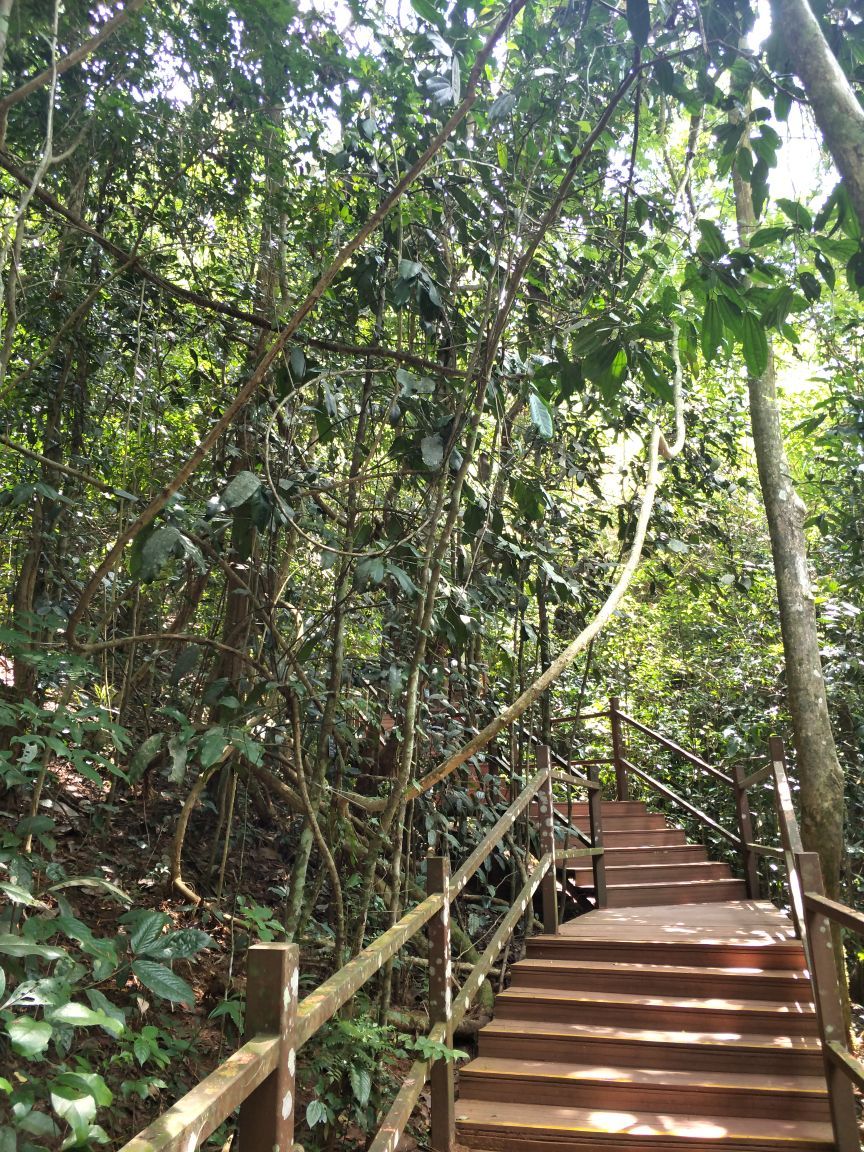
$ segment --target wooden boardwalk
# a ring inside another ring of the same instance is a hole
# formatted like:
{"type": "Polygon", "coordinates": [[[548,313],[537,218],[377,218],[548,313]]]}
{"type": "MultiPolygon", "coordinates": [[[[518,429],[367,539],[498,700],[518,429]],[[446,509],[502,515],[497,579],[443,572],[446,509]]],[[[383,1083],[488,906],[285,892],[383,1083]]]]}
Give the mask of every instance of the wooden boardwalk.
{"type": "Polygon", "coordinates": [[[663,1151],[701,1146],[755,1152],[783,1149],[822,1152],[834,1148],[822,1055],[803,948],[789,919],[770,903],[724,896],[743,895],[729,873],[704,873],[701,848],[670,861],[663,852],[684,850],[684,834],[644,812],[640,805],[603,804],[607,845],[618,830],[629,841],[608,853],[609,906],[562,925],[557,934],[530,938],[525,959],[513,966],[511,987],[496,998],[495,1017],[479,1034],[479,1056],[462,1069],[455,1114],[459,1144],[492,1152],[550,1152],[594,1148],[608,1152],[663,1151]],[[639,883],[634,884],[626,851],[638,854],[639,883]]]}

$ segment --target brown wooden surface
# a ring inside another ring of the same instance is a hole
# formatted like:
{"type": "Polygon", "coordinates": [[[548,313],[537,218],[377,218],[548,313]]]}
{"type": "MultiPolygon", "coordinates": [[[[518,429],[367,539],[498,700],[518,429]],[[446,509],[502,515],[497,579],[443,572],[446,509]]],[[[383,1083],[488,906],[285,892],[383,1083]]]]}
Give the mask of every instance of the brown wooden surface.
{"type": "Polygon", "coordinates": [[[253,945],[247,953],[247,985],[245,1027],[247,1041],[259,1033],[272,1032],[280,1037],[279,1061],[271,1075],[243,1101],[240,1111],[239,1132],[244,1152],[268,1152],[293,1148],[296,1056],[295,1029],[299,982],[299,950],[296,944],[271,943],[253,945]]]}
{"type": "MultiPolygon", "coordinates": [[[[432,1026],[439,1025],[443,1028],[443,1043],[452,1048],[452,1002],[451,993],[452,969],[450,918],[450,874],[449,861],[441,856],[427,857],[427,891],[429,895],[439,893],[444,897],[441,911],[432,918],[427,927],[429,950],[429,1016],[432,1026]]],[[[454,1070],[452,1061],[438,1059],[430,1065],[430,1149],[434,1152],[450,1152],[455,1136],[453,1108],[454,1096],[454,1070]]]]}

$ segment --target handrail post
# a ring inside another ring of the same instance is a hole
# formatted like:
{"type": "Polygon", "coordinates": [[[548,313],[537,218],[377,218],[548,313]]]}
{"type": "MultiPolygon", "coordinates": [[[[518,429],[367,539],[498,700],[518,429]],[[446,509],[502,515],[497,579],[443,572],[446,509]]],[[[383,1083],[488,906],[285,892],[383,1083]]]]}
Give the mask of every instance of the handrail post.
{"type": "Polygon", "coordinates": [[[757,857],[749,846],[754,842],[754,833],[752,816],[747,789],[742,784],[746,774],[743,766],[738,765],[733,769],[735,797],[741,843],[742,859],[747,895],[749,899],[759,899],[760,887],[757,857]]]}
{"type": "MultiPolygon", "coordinates": [[[[438,856],[429,856],[427,860],[427,894],[443,894],[443,907],[429,922],[428,930],[429,948],[429,1012],[431,1025],[444,1024],[445,1032],[444,1043],[451,1048],[453,1040],[451,983],[452,966],[450,915],[450,869],[448,859],[438,856]]],[[[431,1102],[430,1115],[430,1149],[434,1152],[450,1152],[455,1142],[454,1069],[452,1060],[440,1058],[433,1062],[430,1073],[431,1102]]]]}
{"type": "MultiPolygon", "coordinates": [[[[588,807],[591,842],[593,848],[603,848],[602,805],[602,794],[599,787],[589,788],[588,801],[588,807]]],[[[606,907],[607,901],[605,869],[605,854],[592,856],[592,864],[596,903],[598,909],[606,907]]],[[[596,765],[587,767],[588,778],[590,783],[599,783],[599,770],[596,765]]]]}
{"type": "Polygon", "coordinates": [[[778,820],[778,826],[786,867],[792,917],[799,938],[803,938],[805,930],[801,891],[799,890],[795,859],[795,854],[803,851],[786,770],[784,741],[773,735],[769,740],[769,752],[774,780],[774,796],[778,820]]]}
{"type": "Polygon", "coordinates": [[[609,710],[611,730],[612,748],[616,779],[616,798],[622,801],[629,800],[629,788],[624,753],[623,735],[620,716],[620,700],[617,696],[611,698],[609,710]]]}
{"type": "Polygon", "coordinates": [[[793,853],[795,870],[800,879],[805,927],[805,947],[813,985],[816,1016],[822,1046],[830,1108],[837,1152],[859,1152],[859,1139],[855,1101],[852,1086],[843,1071],[836,1066],[828,1053],[827,1044],[832,1041],[844,1045],[846,1033],[836,967],[831,924],[828,917],[807,905],[806,894],[824,895],[820,863],[816,852],[799,852],[793,853]]]}
{"type": "Polygon", "coordinates": [[[556,934],[558,925],[554,825],[554,805],[551,774],[551,756],[549,746],[543,745],[538,748],[537,755],[538,768],[545,772],[545,777],[537,793],[540,821],[540,850],[543,855],[550,854],[551,858],[550,866],[541,882],[543,926],[546,934],[556,934]]]}
{"type": "Polygon", "coordinates": [[[238,1130],[242,1152],[292,1152],[294,1139],[296,1051],[295,1028],[299,981],[299,950],[296,944],[270,943],[252,945],[247,952],[247,987],[245,1029],[245,1041],[261,1033],[277,1034],[281,1037],[280,1055],[276,1069],[241,1105],[238,1130]]]}

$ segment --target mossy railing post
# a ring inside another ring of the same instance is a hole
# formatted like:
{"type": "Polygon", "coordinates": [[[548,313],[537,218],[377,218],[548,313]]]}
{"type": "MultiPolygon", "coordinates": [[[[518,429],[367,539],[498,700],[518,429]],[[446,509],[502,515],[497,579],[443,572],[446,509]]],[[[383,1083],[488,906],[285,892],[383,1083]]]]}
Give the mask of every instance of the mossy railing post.
{"type": "Polygon", "coordinates": [[[539,812],[539,837],[541,855],[551,855],[550,866],[541,883],[542,905],[542,914],[544,930],[547,934],[557,934],[558,918],[555,855],[554,815],[554,802],[552,788],[551,761],[551,753],[548,746],[542,745],[537,750],[537,766],[539,771],[545,772],[544,780],[537,793],[539,812]]]}
{"type": "Polygon", "coordinates": [[[741,842],[741,851],[747,895],[751,899],[759,899],[760,889],[757,857],[751,847],[754,841],[753,820],[746,786],[744,782],[746,774],[743,766],[736,766],[734,770],[734,784],[735,798],[741,842]]]}
{"type": "Polygon", "coordinates": [[[848,1078],[831,1058],[830,1047],[832,1043],[845,1045],[846,1031],[835,959],[831,921],[819,909],[808,906],[808,895],[825,896],[819,857],[815,852],[794,851],[793,856],[796,875],[800,878],[804,925],[804,940],[814,993],[815,1010],[822,1044],[830,1108],[837,1152],[859,1152],[860,1146],[854,1091],[848,1078]]]}
{"type": "Polygon", "coordinates": [[[620,699],[616,697],[611,697],[609,711],[613,757],[616,779],[616,799],[622,801],[629,800],[629,788],[620,715],[620,699]]]}
{"type": "MultiPolygon", "coordinates": [[[[602,803],[602,795],[599,783],[599,766],[594,765],[587,768],[588,782],[597,787],[589,787],[588,798],[588,807],[591,842],[592,847],[603,848],[602,803]]],[[[605,867],[605,853],[592,856],[592,864],[596,904],[598,909],[607,907],[605,867]]]]}
{"type": "MultiPolygon", "coordinates": [[[[450,871],[448,859],[431,855],[427,860],[427,895],[443,894],[443,902],[440,912],[433,916],[428,925],[429,955],[429,1010],[431,1026],[444,1024],[444,1043],[451,1048],[453,1039],[451,982],[452,978],[452,965],[450,915],[450,871]]],[[[430,1071],[431,1104],[430,1113],[430,1149],[434,1152],[451,1152],[455,1142],[454,1069],[452,1060],[438,1058],[432,1065],[430,1071]]]]}
{"type": "Polygon", "coordinates": [[[299,949],[295,944],[271,943],[253,945],[247,953],[247,987],[245,1033],[247,1041],[260,1034],[275,1034],[281,1039],[277,1068],[242,1102],[239,1120],[239,1135],[242,1152],[292,1152],[294,1140],[296,1050],[295,1029],[299,981],[299,949]]]}

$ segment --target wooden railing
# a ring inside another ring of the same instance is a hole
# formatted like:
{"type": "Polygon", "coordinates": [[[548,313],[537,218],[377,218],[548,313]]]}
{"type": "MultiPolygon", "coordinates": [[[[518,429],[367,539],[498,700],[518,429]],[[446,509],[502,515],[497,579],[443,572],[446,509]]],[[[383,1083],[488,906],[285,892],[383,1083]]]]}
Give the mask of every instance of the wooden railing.
{"type": "MultiPolygon", "coordinates": [[[[294,1145],[297,1052],[410,940],[427,927],[429,954],[429,1040],[452,1048],[452,1036],[521,919],[529,913],[534,895],[540,889],[544,932],[556,933],[558,924],[556,865],[579,856],[593,859],[598,895],[605,890],[599,784],[574,772],[553,772],[550,750],[542,745],[537,750],[537,772],[457,872],[451,875],[447,858],[427,857],[427,896],[393,926],[305,998],[299,1001],[299,956],[296,944],[254,944],[247,953],[246,1042],[183,1098],[124,1146],[121,1152],[192,1152],[239,1108],[239,1133],[243,1152],[291,1152],[294,1145]],[[450,928],[451,906],[489,855],[533,802],[538,805],[540,857],[486,948],[454,998],[451,994],[452,968],[450,928]],[[589,802],[590,844],[556,848],[553,784],[587,789],[589,802]]],[[[427,1081],[431,1084],[430,1147],[434,1152],[447,1152],[455,1142],[453,1062],[443,1057],[418,1060],[410,1070],[369,1147],[371,1152],[393,1152],[427,1081]]]]}
{"type": "Polygon", "coordinates": [[[854,1057],[847,1047],[847,1031],[837,965],[837,948],[832,924],[864,937],[864,914],[825,896],[819,857],[815,852],[804,851],[792,800],[782,739],[771,737],[769,748],[769,764],[737,782],[742,792],[767,780],[772,780],[781,847],[750,842],[745,846],[754,864],[758,855],[784,859],[790,906],[797,933],[804,944],[813,992],[837,1152],[859,1152],[860,1143],[853,1084],[864,1091],[864,1063],[854,1057]]]}

